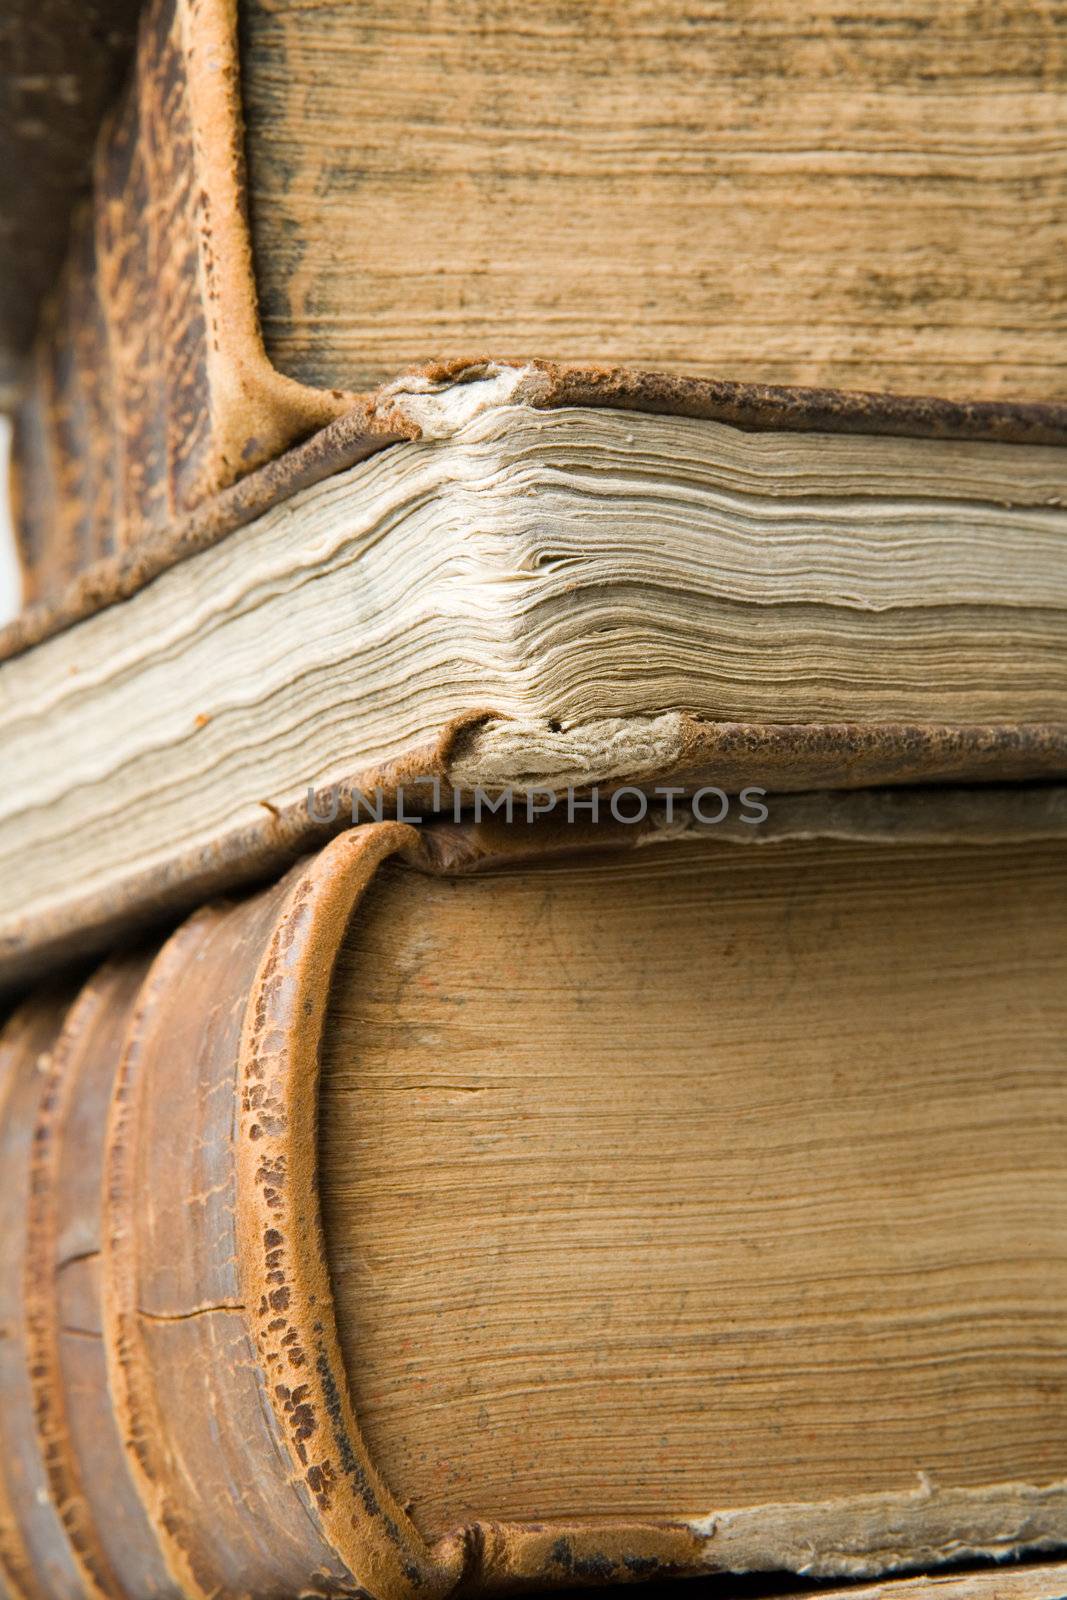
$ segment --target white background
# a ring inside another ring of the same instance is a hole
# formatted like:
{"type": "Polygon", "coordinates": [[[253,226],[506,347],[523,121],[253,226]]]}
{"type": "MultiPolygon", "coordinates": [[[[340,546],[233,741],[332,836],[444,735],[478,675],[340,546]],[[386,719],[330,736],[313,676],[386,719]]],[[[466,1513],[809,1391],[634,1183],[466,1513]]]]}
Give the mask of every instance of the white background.
{"type": "Polygon", "coordinates": [[[19,600],[19,585],[13,538],[11,530],[7,483],[8,479],[8,459],[10,435],[10,425],[7,419],[0,417],[0,624],[10,619],[17,612],[19,600]]]}

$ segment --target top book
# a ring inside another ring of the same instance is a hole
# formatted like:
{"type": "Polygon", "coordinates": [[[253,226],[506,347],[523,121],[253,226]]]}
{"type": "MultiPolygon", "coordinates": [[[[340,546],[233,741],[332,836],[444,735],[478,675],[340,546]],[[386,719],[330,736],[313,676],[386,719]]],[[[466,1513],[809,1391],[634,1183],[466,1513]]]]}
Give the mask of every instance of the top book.
{"type": "Polygon", "coordinates": [[[27,602],[48,601],[98,558],[128,549],[354,405],[354,397],[418,360],[536,357],[760,383],[937,394],[947,402],[993,402],[994,418],[927,407],[935,431],[991,429],[998,438],[1059,436],[1067,384],[1062,342],[1066,12],[1012,1],[996,7],[886,0],[846,15],[825,3],[722,6],[669,0],[546,6],[536,0],[460,0],[446,6],[383,0],[150,0],[128,94],[98,139],[92,201],[75,225],[67,267],[44,318],[15,453],[27,602]]]}

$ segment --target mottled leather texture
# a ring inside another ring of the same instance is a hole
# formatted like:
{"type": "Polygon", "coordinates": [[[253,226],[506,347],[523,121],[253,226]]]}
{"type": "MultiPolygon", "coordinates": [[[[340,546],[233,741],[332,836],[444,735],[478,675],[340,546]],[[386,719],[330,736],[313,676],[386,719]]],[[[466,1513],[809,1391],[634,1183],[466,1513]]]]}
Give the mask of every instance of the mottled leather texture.
{"type": "Polygon", "coordinates": [[[14,468],[17,523],[27,602],[55,593],[98,557],[123,549],[152,529],[159,529],[339,413],[338,397],[303,388],[272,371],[259,334],[244,206],[242,133],[235,42],[236,0],[150,0],[142,14],[132,78],[118,105],[102,125],[94,154],[92,196],[74,220],[69,254],[57,287],[46,303],[17,427],[14,468]]]}
{"type": "Polygon", "coordinates": [[[90,158],[99,122],[120,86],[135,44],[139,0],[7,0],[0,15],[0,124],[5,158],[0,174],[0,405],[12,404],[36,324],[40,295],[53,281],[65,254],[72,207],[88,193],[91,179],[90,158]]]}

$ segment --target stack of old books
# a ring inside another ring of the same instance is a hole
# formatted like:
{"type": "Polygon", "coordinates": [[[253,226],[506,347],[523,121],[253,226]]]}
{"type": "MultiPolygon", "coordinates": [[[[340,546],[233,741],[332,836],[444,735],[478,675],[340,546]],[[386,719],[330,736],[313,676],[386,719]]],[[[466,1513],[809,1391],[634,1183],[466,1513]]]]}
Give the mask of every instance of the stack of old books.
{"type": "Polygon", "coordinates": [[[18,398],[14,477],[26,603],[0,643],[0,1590],[10,1600],[421,1598],[706,1575],[724,1598],[850,1580],[849,1594],[1048,1600],[1067,1589],[1067,1302],[1067,790],[1067,8],[887,0],[847,13],[818,1],[726,6],[703,0],[149,0],[125,92],[105,119],[18,398]]]}

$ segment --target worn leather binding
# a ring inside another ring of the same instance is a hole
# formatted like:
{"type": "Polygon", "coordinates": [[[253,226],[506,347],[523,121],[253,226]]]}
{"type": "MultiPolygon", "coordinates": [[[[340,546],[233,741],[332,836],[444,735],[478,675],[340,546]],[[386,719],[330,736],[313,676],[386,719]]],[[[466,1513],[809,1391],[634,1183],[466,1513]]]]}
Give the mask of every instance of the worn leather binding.
{"type": "MultiPolygon", "coordinates": [[[[380,864],[398,852],[425,871],[462,871],[566,846],[635,843],[642,830],[590,832],[380,824],[356,828],[253,898],[201,908],[153,955],[134,953],[108,961],[74,998],[51,991],[25,1001],[0,1036],[0,1298],[0,1575],[19,1600],[72,1600],[76,1597],[342,1595],[384,1599],[714,1572],[713,1531],[681,1516],[640,1524],[472,1524],[428,1545],[380,1476],[362,1440],[339,1344],[317,1197],[316,1112],[319,1051],[333,968],[344,931],[380,864]]],[[[785,835],[825,830],[866,837],[994,837],[1028,828],[1010,796],[959,793],[936,816],[858,796],[831,822],[820,808],[797,811],[785,835]]],[[[1043,1600],[1062,1589],[1063,1569],[1057,1565],[945,1579],[947,1595],[1000,1594],[1043,1600]]],[[[934,1541],[946,1517],[957,1547],[982,1543],[981,1504],[947,1492],[915,1536],[934,1541]]],[[[1038,1497],[1027,1512],[1026,1539],[1041,1549],[1043,1512],[1038,1497]]],[[[1028,824],[1035,837],[1064,829],[1062,807],[1028,824]]]]}
{"type": "Polygon", "coordinates": [[[264,353],[258,324],[244,204],[242,135],[235,35],[236,0],[151,0],[142,15],[132,79],[119,107],[104,123],[95,149],[92,199],[75,220],[65,273],[45,308],[18,427],[14,478],[27,601],[53,593],[94,558],[124,546],[190,508],[338,414],[345,404],[338,396],[305,388],[273,371],[264,353]]]}
{"type": "Polygon", "coordinates": [[[26,1255],[23,1288],[27,1354],[38,1441],[50,1491],[86,1594],[105,1598],[123,1589],[148,1597],[173,1592],[152,1531],[126,1468],[124,1445],[109,1397],[102,1330],[99,1270],[103,1225],[102,1144],[97,1132],[105,1126],[126,1026],[147,970],[147,957],[131,956],[105,965],[88,981],[69,1010],[44,1074],[35,1127],[25,1219],[26,1255]]]}
{"type": "Polygon", "coordinates": [[[10,1018],[0,1037],[0,1161],[4,1177],[0,1187],[0,1405],[3,1439],[0,1451],[0,1578],[17,1600],[38,1600],[44,1596],[75,1600],[82,1592],[75,1558],[49,1490],[43,1459],[36,1440],[21,1282],[26,1262],[25,1224],[34,1123],[44,1087],[44,1071],[61,1028],[71,995],[58,989],[36,994],[10,1018]]]}
{"type": "Polygon", "coordinates": [[[592,1530],[470,1529],[427,1547],[367,1457],[347,1395],[317,1214],[314,1128],[318,1042],[333,957],[348,917],[381,860],[396,849],[418,850],[414,829],[388,824],[356,831],[272,889],[246,902],[200,910],[164,945],[147,971],[140,955],[112,962],[91,980],[67,1014],[52,999],[30,1001],[4,1032],[4,1315],[23,1334],[3,1346],[4,1576],[17,1593],[37,1596],[185,1594],[191,1596],[297,1593],[391,1596],[444,1594],[461,1581],[551,1575],[550,1547],[565,1542],[578,1577],[587,1551],[603,1574],[701,1569],[701,1540],[681,1525],[592,1530]]]}
{"type": "Polygon", "coordinates": [[[4,135],[6,156],[0,186],[0,393],[7,405],[6,385],[14,387],[34,329],[40,293],[52,283],[65,253],[71,207],[88,189],[87,165],[100,120],[119,87],[133,51],[138,7],[136,0],[10,0],[5,7],[0,38],[5,86],[4,135]]]}

